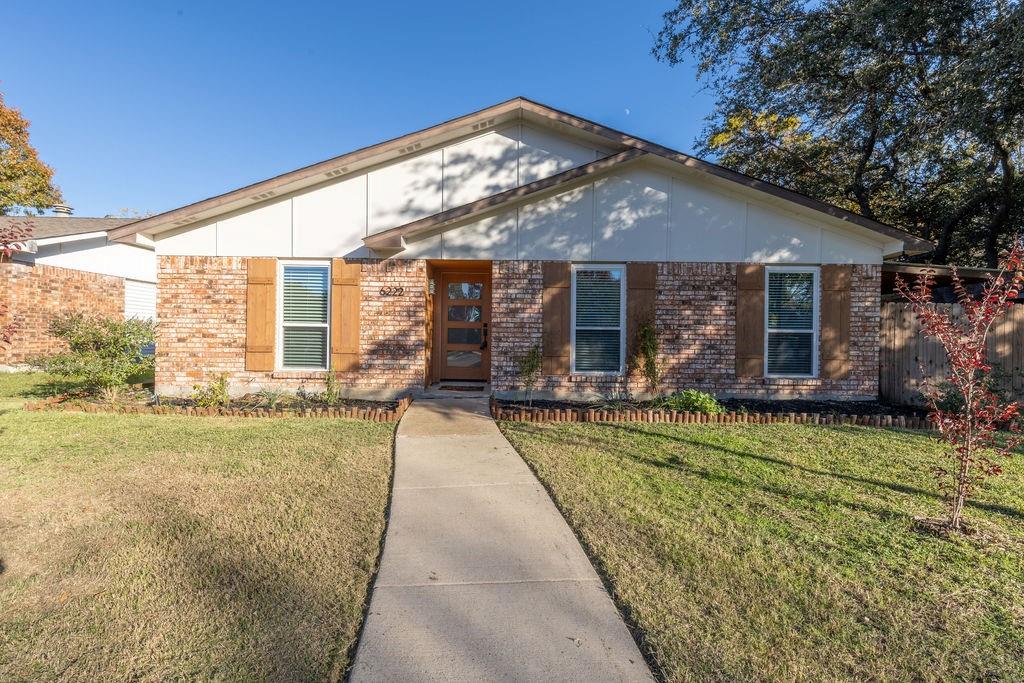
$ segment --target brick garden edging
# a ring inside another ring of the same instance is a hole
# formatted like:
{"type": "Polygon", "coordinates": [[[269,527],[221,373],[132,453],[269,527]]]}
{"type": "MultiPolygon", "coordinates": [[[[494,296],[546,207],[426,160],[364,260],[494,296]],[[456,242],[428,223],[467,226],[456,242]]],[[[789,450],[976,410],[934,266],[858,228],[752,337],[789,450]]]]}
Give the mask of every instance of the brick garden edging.
{"type": "Polygon", "coordinates": [[[521,422],[540,422],[647,423],[707,424],[802,424],[825,425],[852,425],[930,431],[936,431],[928,417],[881,415],[843,415],[812,413],[743,413],[731,412],[715,415],[660,409],[605,410],[589,408],[533,408],[501,405],[493,398],[490,402],[491,415],[494,419],[521,422]]]}
{"type": "Polygon", "coordinates": [[[344,418],[383,422],[398,422],[413,400],[409,395],[398,400],[396,407],[388,409],[359,407],[321,407],[301,409],[276,409],[204,408],[177,406],[105,406],[94,404],[69,405],[60,402],[59,398],[26,403],[23,409],[30,411],[68,412],[98,414],[130,414],[196,416],[202,417],[213,416],[249,418],[344,418]]]}

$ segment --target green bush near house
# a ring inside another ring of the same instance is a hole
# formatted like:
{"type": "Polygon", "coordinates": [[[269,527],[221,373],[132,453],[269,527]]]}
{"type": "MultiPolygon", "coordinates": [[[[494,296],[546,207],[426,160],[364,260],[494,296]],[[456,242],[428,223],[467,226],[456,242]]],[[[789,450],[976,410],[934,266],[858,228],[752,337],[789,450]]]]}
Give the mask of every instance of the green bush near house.
{"type": "Polygon", "coordinates": [[[132,382],[140,382],[153,374],[154,356],[143,353],[143,349],[154,343],[155,329],[154,323],[148,320],[93,317],[75,313],[63,315],[53,320],[48,329],[50,335],[65,342],[67,350],[32,360],[32,365],[49,374],[81,381],[86,390],[101,394],[109,401],[117,400],[122,389],[132,382]]]}
{"type": "Polygon", "coordinates": [[[655,401],[656,407],[675,411],[708,414],[721,414],[726,411],[713,394],[691,389],[673,393],[655,401]]]}

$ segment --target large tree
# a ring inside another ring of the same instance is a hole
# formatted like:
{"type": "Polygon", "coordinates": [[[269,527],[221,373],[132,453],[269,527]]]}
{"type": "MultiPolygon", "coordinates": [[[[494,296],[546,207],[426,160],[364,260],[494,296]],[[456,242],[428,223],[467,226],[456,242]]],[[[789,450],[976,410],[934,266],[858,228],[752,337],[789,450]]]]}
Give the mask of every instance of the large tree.
{"type": "Polygon", "coordinates": [[[1024,11],[1019,0],[825,0],[683,0],[666,15],[652,52],[672,64],[695,59],[700,80],[720,97],[697,144],[701,153],[716,156],[723,164],[900,227],[937,242],[936,250],[923,258],[935,262],[982,263],[994,268],[1000,253],[1024,230],[1024,182],[1020,173],[1024,154],[1024,11]]]}
{"type": "Polygon", "coordinates": [[[7,106],[0,93],[0,215],[39,213],[61,201],[60,191],[53,183],[53,169],[41,161],[29,138],[29,123],[18,110],[7,106]]]}

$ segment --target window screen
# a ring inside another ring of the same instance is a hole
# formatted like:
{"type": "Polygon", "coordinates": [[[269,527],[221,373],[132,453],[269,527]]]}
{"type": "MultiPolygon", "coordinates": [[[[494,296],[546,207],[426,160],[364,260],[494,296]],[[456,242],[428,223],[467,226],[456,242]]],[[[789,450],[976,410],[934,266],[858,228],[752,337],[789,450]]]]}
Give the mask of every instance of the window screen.
{"type": "Polygon", "coordinates": [[[767,273],[767,338],[766,343],[767,373],[771,375],[814,375],[815,353],[816,323],[815,316],[816,280],[814,271],[769,271],[767,273]]]}
{"type": "Polygon", "coordinates": [[[574,372],[621,372],[623,355],[622,342],[623,314],[623,268],[619,266],[607,267],[578,267],[574,269],[573,336],[574,372]]]}
{"type": "Polygon", "coordinates": [[[329,270],[328,266],[284,265],[282,279],[282,365],[286,368],[326,369],[328,360],[328,328],[329,270]]]}

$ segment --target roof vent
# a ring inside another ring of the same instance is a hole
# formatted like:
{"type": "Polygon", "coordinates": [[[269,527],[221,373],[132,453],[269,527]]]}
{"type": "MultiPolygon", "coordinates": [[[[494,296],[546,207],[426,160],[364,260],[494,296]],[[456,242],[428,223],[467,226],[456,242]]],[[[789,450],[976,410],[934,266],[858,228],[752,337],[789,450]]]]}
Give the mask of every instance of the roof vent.
{"type": "Polygon", "coordinates": [[[51,208],[54,214],[62,216],[72,216],[73,210],[71,206],[64,204],[54,204],[51,208]]]}
{"type": "Polygon", "coordinates": [[[273,196],[277,193],[272,190],[250,197],[251,201],[261,201],[273,196]]]}

